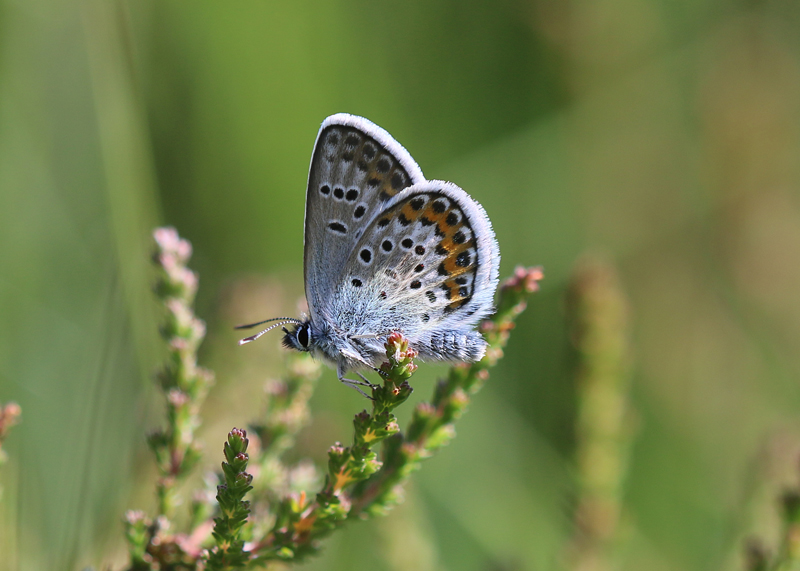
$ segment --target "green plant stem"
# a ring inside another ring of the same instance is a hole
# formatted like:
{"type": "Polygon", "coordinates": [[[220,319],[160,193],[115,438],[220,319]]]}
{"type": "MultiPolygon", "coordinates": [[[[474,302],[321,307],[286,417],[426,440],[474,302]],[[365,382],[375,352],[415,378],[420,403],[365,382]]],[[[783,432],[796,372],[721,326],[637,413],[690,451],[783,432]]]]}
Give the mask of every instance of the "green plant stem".
{"type": "Polygon", "coordinates": [[[577,390],[576,455],[578,483],[574,533],[569,552],[570,568],[576,571],[601,571],[617,568],[613,560],[622,508],[622,492],[630,442],[631,415],[628,403],[630,376],[630,353],[628,337],[628,307],[613,266],[598,259],[585,259],[573,274],[568,292],[567,311],[571,337],[577,358],[576,382],[577,390]]]}

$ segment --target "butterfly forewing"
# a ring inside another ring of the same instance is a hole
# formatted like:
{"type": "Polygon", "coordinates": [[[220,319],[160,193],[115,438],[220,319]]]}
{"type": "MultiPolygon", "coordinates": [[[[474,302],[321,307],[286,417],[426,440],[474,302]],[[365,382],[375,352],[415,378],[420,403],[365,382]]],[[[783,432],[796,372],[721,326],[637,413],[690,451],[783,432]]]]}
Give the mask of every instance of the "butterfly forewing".
{"type": "Polygon", "coordinates": [[[440,329],[451,321],[460,330],[486,316],[492,309],[492,299],[497,283],[499,255],[493,232],[483,209],[455,184],[438,181],[427,181],[408,188],[386,203],[386,207],[369,225],[351,253],[338,286],[337,299],[347,300],[333,317],[345,327],[378,334],[396,330],[417,334],[435,328],[440,329]],[[359,309],[350,315],[348,310],[354,306],[359,309]]]}
{"type": "Polygon", "coordinates": [[[344,114],[328,117],[323,124],[318,135],[310,167],[306,201],[305,238],[305,270],[306,292],[312,314],[316,312],[328,313],[328,302],[335,287],[341,282],[344,260],[348,259],[354,245],[362,237],[369,222],[377,216],[388,202],[405,188],[424,179],[421,171],[406,150],[385,131],[365,119],[344,114]]]}

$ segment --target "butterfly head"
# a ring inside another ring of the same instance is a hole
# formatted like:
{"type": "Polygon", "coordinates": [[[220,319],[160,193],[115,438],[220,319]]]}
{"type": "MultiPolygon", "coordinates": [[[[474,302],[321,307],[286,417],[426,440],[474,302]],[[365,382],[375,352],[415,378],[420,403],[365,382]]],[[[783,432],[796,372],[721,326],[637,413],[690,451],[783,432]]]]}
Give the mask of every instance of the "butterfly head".
{"type": "Polygon", "coordinates": [[[284,347],[301,351],[309,351],[312,341],[312,332],[310,320],[294,323],[291,330],[283,326],[284,336],[282,342],[284,347]]]}
{"type": "Polygon", "coordinates": [[[311,321],[307,319],[303,320],[289,317],[279,317],[251,324],[236,326],[235,329],[245,329],[250,328],[270,322],[278,322],[253,335],[240,340],[238,344],[242,345],[254,341],[266,333],[280,326],[291,324],[293,328],[290,332],[286,327],[281,327],[285,333],[283,340],[283,345],[288,348],[292,348],[302,351],[309,351],[309,347],[312,339],[311,321]]]}

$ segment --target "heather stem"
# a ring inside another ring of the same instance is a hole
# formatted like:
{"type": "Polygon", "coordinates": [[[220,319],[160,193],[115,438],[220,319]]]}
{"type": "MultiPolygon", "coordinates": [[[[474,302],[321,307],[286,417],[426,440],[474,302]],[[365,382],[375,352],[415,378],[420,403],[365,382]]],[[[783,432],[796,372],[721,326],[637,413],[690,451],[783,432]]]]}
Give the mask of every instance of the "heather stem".
{"type": "Polygon", "coordinates": [[[154,453],[161,474],[157,486],[157,495],[159,502],[159,514],[172,518],[177,504],[176,484],[190,472],[200,459],[200,446],[193,436],[200,424],[199,410],[213,381],[212,372],[197,366],[197,350],[205,335],[205,324],[195,316],[191,307],[197,288],[197,277],[186,265],[191,255],[191,245],[185,240],[181,239],[173,228],[159,228],[154,233],[157,248],[153,258],[161,273],[155,288],[156,293],[166,310],[166,317],[161,333],[168,346],[168,360],[156,376],[166,397],[167,427],[149,435],[149,444],[154,453]]]}
{"type": "Polygon", "coordinates": [[[252,489],[251,484],[253,477],[245,471],[249,458],[246,452],[249,442],[246,431],[234,428],[229,434],[224,447],[225,460],[222,464],[224,483],[218,486],[217,500],[220,508],[220,515],[213,519],[215,523],[213,533],[216,545],[206,553],[206,569],[213,571],[221,571],[243,567],[248,562],[250,555],[244,548],[244,542],[241,538],[241,531],[247,520],[250,510],[250,502],[242,500],[246,493],[252,489]]]}
{"type": "Polygon", "coordinates": [[[609,265],[597,260],[585,261],[574,274],[568,291],[567,310],[571,336],[577,358],[577,387],[578,409],[576,433],[576,456],[578,479],[578,495],[575,513],[575,530],[568,554],[571,568],[576,571],[604,571],[616,568],[613,559],[622,509],[621,498],[630,441],[630,408],[628,402],[630,378],[630,353],[627,322],[628,308],[614,269],[609,265]]]}

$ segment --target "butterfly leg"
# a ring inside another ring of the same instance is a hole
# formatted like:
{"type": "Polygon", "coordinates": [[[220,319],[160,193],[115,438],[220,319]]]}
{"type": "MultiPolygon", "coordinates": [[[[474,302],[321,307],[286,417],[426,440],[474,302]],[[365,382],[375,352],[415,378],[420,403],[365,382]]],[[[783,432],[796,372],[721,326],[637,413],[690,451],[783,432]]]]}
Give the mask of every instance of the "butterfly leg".
{"type": "MultiPolygon", "coordinates": [[[[370,388],[378,388],[380,385],[370,383],[366,377],[359,372],[357,370],[356,373],[370,388]]],[[[374,369],[379,372],[378,369],[374,369]]]]}
{"type": "Polygon", "coordinates": [[[375,400],[373,398],[361,389],[359,385],[363,386],[361,382],[349,379],[343,378],[338,379],[344,384],[349,387],[354,389],[360,393],[365,397],[371,400],[375,400]]]}
{"type": "Polygon", "coordinates": [[[346,370],[342,363],[337,369],[337,377],[342,383],[356,390],[364,396],[373,401],[372,397],[366,393],[359,387],[367,387],[371,389],[375,388],[379,385],[374,385],[371,383],[362,375],[357,371],[354,372],[363,380],[357,380],[349,379],[344,376],[346,370]]]}

